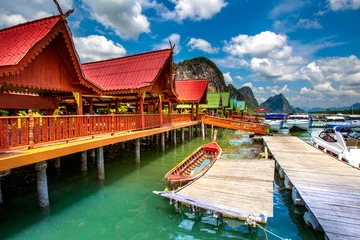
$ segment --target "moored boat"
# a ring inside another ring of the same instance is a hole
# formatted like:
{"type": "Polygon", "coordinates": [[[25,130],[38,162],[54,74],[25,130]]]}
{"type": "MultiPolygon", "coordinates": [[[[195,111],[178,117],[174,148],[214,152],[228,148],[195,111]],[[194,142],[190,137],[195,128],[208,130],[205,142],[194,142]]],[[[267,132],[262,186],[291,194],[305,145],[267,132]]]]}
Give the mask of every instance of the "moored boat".
{"type": "Polygon", "coordinates": [[[342,116],[327,116],[326,118],[326,122],[325,127],[328,128],[333,128],[337,126],[340,126],[348,124],[345,122],[345,118],[342,116]]]}
{"type": "MultiPolygon", "coordinates": [[[[168,172],[165,176],[169,184],[169,190],[175,190],[200,177],[210,168],[221,155],[222,151],[219,145],[213,140],[213,141],[200,147],[192,153],[181,162],[168,172]]],[[[214,133],[214,139],[216,138],[216,130],[214,133]]]]}
{"type": "Polygon", "coordinates": [[[284,119],[286,115],[287,114],[277,113],[266,113],[265,115],[265,119],[263,123],[269,125],[270,130],[275,131],[279,131],[284,124],[284,119]]]}
{"type": "Polygon", "coordinates": [[[310,119],[309,115],[290,115],[288,119],[286,121],[286,126],[287,126],[289,130],[295,128],[293,129],[307,130],[309,129],[310,123],[310,119]]]}
{"type": "Polygon", "coordinates": [[[346,162],[355,167],[360,168],[360,132],[358,132],[360,125],[347,126],[339,126],[323,131],[318,135],[313,137],[312,140],[314,146],[333,156],[338,158],[338,159],[346,162]]]}

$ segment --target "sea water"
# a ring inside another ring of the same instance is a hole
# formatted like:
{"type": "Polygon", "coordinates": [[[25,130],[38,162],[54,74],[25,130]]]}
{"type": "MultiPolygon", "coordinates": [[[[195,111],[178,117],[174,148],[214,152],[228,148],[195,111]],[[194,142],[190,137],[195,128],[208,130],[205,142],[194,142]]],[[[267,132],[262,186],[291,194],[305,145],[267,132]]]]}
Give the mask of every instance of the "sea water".
{"type": "MultiPolygon", "coordinates": [[[[167,199],[153,194],[152,190],[163,190],[166,185],[164,177],[166,172],[200,146],[210,141],[210,137],[204,140],[200,136],[183,144],[179,142],[176,147],[168,146],[165,152],[153,147],[141,146],[141,163],[136,165],[133,151],[128,151],[105,161],[105,181],[99,181],[97,177],[96,166],[91,164],[86,175],[81,174],[79,165],[76,169],[72,164],[63,159],[61,173],[57,173],[48,167],[49,192],[51,207],[44,209],[39,209],[36,205],[37,198],[35,192],[13,196],[0,207],[0,239],[150,239],[266,239],[265,234],[261,229],[249,233],[246,226],[242,226],[214,218],[211,212],[204,212],[201,217],[184,208],[181,214],[177,213],[167,199]]],[[[266,229],[284,238],[291,239],[323,239],[323,234],[315,232],[307,226],[303,220],[304,207],[295,206],[291,199],[291,192],[282,188],[283,182],[275,175],[274,188],[274,218],[269,218],[266,229]]],[[[254,144],[248,135],[229,130],[219,130],[218,141],[222,148],[226,158],[256,158],[261,150],[261,144],[254,144]]],[[[267,239],[277,239],[269,234],[267,239]]],[[[305,138],[310,138],[305,132],[305,138]]],[[[77,159],[68,161],[81,161],[77,159]]]]}

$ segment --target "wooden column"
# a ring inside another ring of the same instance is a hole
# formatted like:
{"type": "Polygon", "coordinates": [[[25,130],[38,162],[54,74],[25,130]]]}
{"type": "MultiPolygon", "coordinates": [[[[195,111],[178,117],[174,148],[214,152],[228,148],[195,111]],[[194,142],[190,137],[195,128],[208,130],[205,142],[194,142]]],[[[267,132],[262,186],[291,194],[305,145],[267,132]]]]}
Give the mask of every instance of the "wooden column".
{"type": "Polygon", "coordinates": [[[58,170],[60,170],[61,166],[61,159],[62,158],[58,157],[54,159],[54,168],[58,170]]]}
{"type": "Polygon", "coordinates": [[[143,130],[145,129],[145,125],[144,110],[144,100],[142,96],[139,96],[140,111],[141,119],[141,129],[143,130]]]}
{"type": "Polygon", "coordinates": [[[46,161],[44,161],[36,163],[35,168],[35,169],[37,173],[37,184],[38,202],[38,206],[43,207],[45,207],[49,205],[48,186],[47,181],[47,177],[46,170],[47,166],[46,161]]]}
{"type": "Polygon", "coordinates": [[[205,127],[203,122],[201,124],[201,128],[203,140],[205,137],[205,127]]]}
{"type": "Polygon", "coordinates": [[[194,119],[194,112],[193,107],[194,109],[194,103],[192,103],[191,106],[191,121],[195,120],[194,119]]]}
{"type": "Polygon", "coordinates": [[[90,159],[92,164],[96,163],[95,162],[96,156],[95,149],[88,150],[90,151],[90,159]]]}
{"type": "Polygon", "coordinates": [[[135,140],[135,161],[136,163],[140,163],[140,138],[139,138],[135,140]]]}
{"type": "Polygon", "coordinates": [[[97,165],[98,175],[98,179],[103,180],[105,179],[104,164],[104,156],[103,147],[100,147],[96,149],[97,153],[97,165]]]}
{"type": "Polygon", "coordinates": [[[159,97],[158,110],[160,121],[160,126],[164,125],[163,124],[162,109],[162,95],[159,95],[159,97]]]}
{"type": "Polygon", "coordinates": [[[82,172],[86,172],[87,170],[87,151],[83,151],[82,153],[81,151],[81,170],[82,172]]]}
{"type": "Polygon", "coordinates": [[[79,102],[77,104],[77,115],[83,115],[83,104],[82,97],[82,93],[79,93],[79,102]]]}
{"type": "Polygon", "coordinates": [[[89,113],[90,115],[94,115],[93,106],[93,98],[90,98],[89,101],[89,113]]]}
{"type": "Polygon", "coordinates": [[[199,120],[198,117],[199,119],[198,115],[199,107],[199,103],[196,103],[196,114],[195,112],[196,116],[196,120],[198,121],[199,120]]]}
{"type": "Polygon", "coordinates": [[[190,125],[188,128],[188,136],[190,141],[192,137],[192,131],[191,133],[192,130],[190,125]]]}
{"type": "Polygon", "coordinates": [[[176,131],[178,130],[174,129],[173,132],[173,137],[172,135],[173,139],[173,143],[175,147],[177,143],[177,135],[176,137],[177,132],[176,131]]]}
{"type": "Polygon", "coordinates": [[[163,133],[165,132],[161,133],[161,147],[162,151],[165,151],[165,133],[163,133]]]}
{"type": "Polygon", "coordinates": [[[185,139],[185,133],[184,128],[181,128],[181,139],[183,143],[185,139]]]}
{"type": "Polygon", "coordinates": [[[119,108],[118,110],[119,106],[119,99],[116,99],[115,104],[115,114],[119,114],[119,108]]]}
{"type": "Polygon", "coordinates": [[[172,112],[172,104],[170,101],[168,104],[168,113],[171,114],[172,112]]]}

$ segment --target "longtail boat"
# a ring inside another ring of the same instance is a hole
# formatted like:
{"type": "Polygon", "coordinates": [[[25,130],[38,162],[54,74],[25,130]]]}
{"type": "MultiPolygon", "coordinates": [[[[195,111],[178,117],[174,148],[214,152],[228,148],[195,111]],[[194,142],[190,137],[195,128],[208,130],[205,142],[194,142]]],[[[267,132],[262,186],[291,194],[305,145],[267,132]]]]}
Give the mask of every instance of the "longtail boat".
{"type": "Polygon", "coordinates": [[[220,158],[222,151],[220,147],[216,142],[216,130],[214,133],[214,140],[211,142],[200,147],[192,153],[168,172],[165,176],[169,184],[168,190],[175,190],[200,177],[214,164],[216,160],[220,158]]]}

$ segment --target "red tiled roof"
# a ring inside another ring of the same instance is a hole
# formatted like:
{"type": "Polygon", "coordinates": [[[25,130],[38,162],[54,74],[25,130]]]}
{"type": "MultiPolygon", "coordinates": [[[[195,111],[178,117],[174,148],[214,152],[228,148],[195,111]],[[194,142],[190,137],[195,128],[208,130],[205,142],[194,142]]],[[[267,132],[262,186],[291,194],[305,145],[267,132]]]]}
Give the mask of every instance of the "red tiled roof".
{"type": "Polygon", "coordinates": [[[137,89],[148,86],[155,80],[169,58],[171,58],[172,50],[170,49],[164,49],[166,50],[153,51],[119,58],[82,64],[82,68],[86,78],[101,87],[105,91],[131,89],[137,89]]]}
{"type": "MultiPolygon", "coordinates": [[[[179,80],[175,81],[176,91],[178,94],[178,98],[179,100],[184,99],[186,99],[186,102],[197,102],[201,100],[205,93],[204,101],[206,101],[206,93],[208,84],[208,80],[206,79],[197,79],[195,80],[179,80]]],[[[205,102],[200,102],[203,103],[207,103],[205,102]]]]}
{"type": "Polygon", "coordinates": [[[45,36],[55,25],[62,17],[58,15],[33,21],[0,30],[0,66],[15,65],[19,63],[19,62],[34,45],[38,42],[45,37],[45,36]]]}

